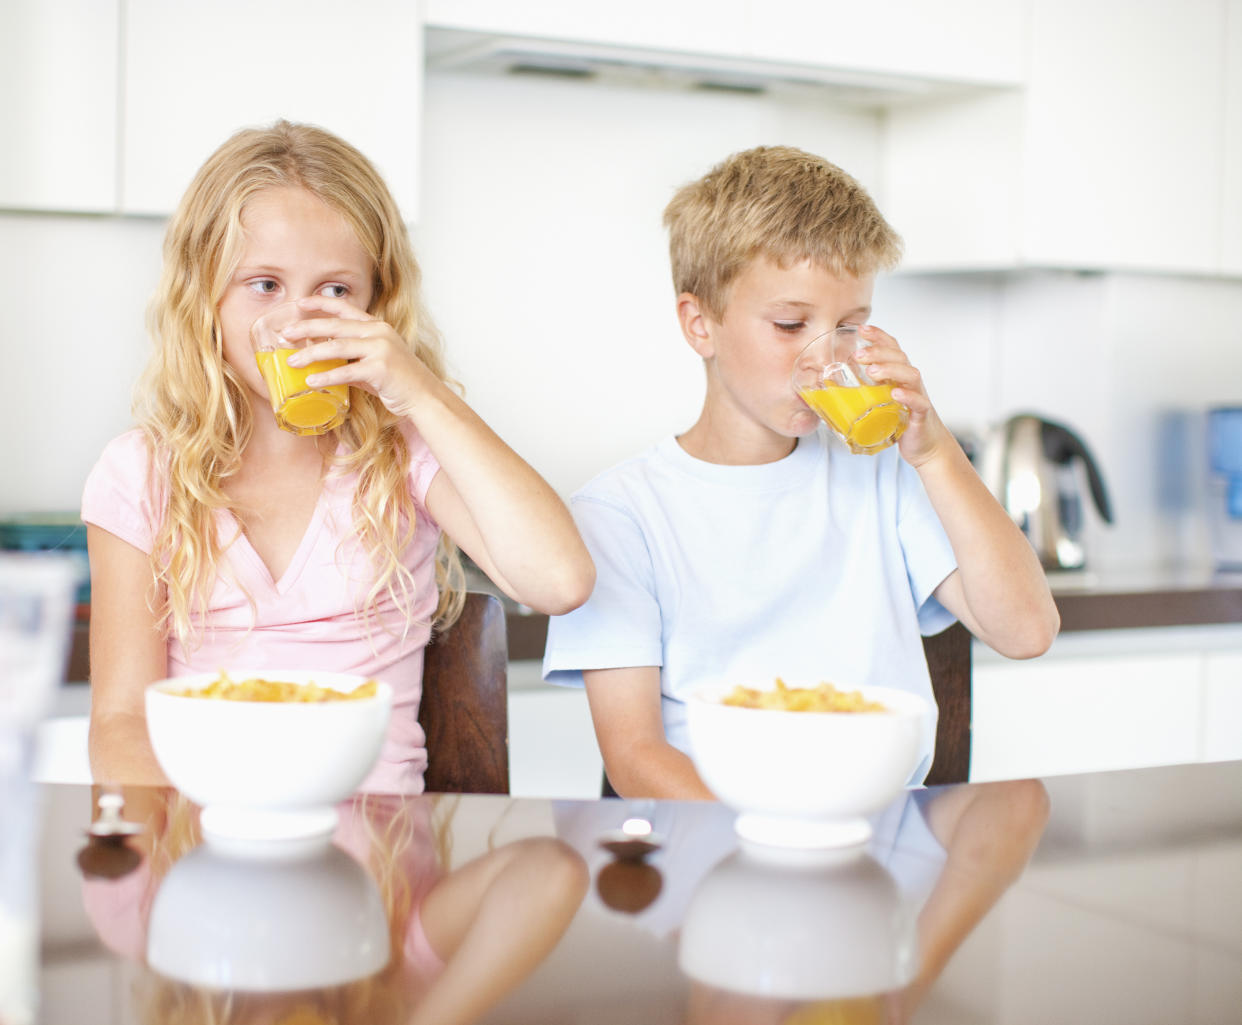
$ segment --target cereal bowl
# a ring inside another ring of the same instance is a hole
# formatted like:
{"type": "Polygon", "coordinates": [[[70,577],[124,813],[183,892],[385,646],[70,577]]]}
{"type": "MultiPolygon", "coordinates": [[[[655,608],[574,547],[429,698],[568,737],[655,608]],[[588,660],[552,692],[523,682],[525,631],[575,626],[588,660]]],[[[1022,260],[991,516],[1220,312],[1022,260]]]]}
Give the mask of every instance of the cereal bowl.
{"type": "Polygon", "coordinates": [[[922,697],[893,687],[853,687],[867,700],[881,703],[883,712],[819,712],[740,707],[722,703],[734,687],[722,684],[701,689],[687,700],[687,726],[693,761],[702,779],[721,801],[739,812],[735,829],[747,840],[780,846],[825,847],[864,843],[872,830],[864,817],[882,808],[900,793],[918,765],[924,738],[930,731],[932,708],[922,697]]]}
{"type": "MultiPolygon", "coordinates": [[[[147,687],[145,697],[147,725],[155,757],[174,787],[203,808],[201,823],[207,837],[263,841],[330,835],[337,821],[334,805],[353,794],[377,760],[386,734],[392,705],[392,687],[380,681],[371,697],[317,702],[214,700],[179,692],[200,692],[221,678],[217,672],[162,680],[147,687]]],[[[253,678],[350,691],[367,681],[364,677],[331,672],[238,669],[227,674],[233,682],[253,678]]]]}

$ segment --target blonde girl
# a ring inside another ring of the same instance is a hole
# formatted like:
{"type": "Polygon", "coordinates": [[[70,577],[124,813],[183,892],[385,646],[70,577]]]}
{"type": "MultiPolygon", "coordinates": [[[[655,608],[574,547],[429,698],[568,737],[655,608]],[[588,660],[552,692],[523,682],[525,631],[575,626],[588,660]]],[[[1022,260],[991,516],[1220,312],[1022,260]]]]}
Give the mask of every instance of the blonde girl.
{"type": "Polygon", "coordinates": [[[368,788],[418,793],[426,760],[425,739],[417,722],[423,651],[434,626],[450,623],[460,607],[460,574],[454,543],[513,599],[549,614],[564,613],[586,600],[595,570],[563,503],[543,480],[470,409],[447,380],[440,342],[420,299],[420,272],[396,205],[373,165],[342,139],[312,126],[279,122],[269,128],[244,130],[227,140],[201,167],[169,224],[164,247],[164,273],[148,319],[156,348],[135,399],[139,427],[110,442],[86,483],[83,500],[92,574],[90,751],[97,780],[162,783],[144,728],[143,687],[158,678],[232,666],[345,671],[386,679],[397,691],[389,737],[368,788]],[[320,437],[301,437],[278,428],[250,345],[249,326],[264,312],[293,301],[310,317],[285,334],[314,340],[294,362],[345,359],[344,366],[309,377],[312,385],[350,385],[352,409],[342,426],[320,437]]]}

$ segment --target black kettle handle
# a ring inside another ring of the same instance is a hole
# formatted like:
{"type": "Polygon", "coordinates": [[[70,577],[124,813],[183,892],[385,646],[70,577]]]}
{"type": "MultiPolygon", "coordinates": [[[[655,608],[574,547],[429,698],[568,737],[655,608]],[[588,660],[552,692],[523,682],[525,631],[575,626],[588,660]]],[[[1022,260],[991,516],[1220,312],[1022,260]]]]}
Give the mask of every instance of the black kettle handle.
{"type": "Polygon", "coordinates": [[[1095,460],[1082,440],[1072,431],[1063,425],[1046,420],[1042,422],[1041,439],[1045,457],[1055,465],[1065,465],[1076,457],[1082,460],[1086,468],[1089,486],[1096,507],[1104,521],[1111,524],[1113,520],[1111,507],[1101,473],[1095,460]]]}

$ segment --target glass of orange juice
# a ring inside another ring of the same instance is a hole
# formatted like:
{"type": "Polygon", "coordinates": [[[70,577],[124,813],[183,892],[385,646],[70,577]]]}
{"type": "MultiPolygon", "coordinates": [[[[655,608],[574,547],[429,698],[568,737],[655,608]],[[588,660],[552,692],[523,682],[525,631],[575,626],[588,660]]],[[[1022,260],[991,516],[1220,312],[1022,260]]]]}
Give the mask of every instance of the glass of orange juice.
{"type": "Polygon", "coordinates": [[[251,340],[259,370],[267,385],[271,403],[278,425],[284,430],[302,436],[324,434],[344,422],[350,407],[349,385],[311,387],[305,382],[308,375],[344,366],[347,361],[342,359],[320,360],[301,367],[290,367],[287,360],[292,353],[318,339],[287,339],[283,333],[289,326],[302,319],[312,319],[320,314],[303,312],[295,303],[285,303],[257,319],[251,327],[251,340]]]}
{"type": "Polygon", "coordinates": [[[909,411],[905,406],[893,400],[890,385],[875,383],[853,357],[858,349],[869,344],[859,334],[859,325],[843,325],[812,340],[799,355],[795,363],[792,379],[795,390],[811,409],[816,412],[855,454],[874,454],[895,443],[908,425],[909,411]]]}

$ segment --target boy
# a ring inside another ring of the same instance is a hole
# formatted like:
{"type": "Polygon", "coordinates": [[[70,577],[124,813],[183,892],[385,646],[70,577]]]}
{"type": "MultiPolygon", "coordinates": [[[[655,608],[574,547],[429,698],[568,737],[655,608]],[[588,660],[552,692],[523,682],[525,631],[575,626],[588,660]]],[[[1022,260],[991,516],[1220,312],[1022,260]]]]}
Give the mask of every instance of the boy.
{"type": "MultiPolygon", "coordinates": [[[[687,754],[683,701],[697,686],[714,681],[829,680],[848,687],[872,683],[906,687],[934,703],[920,639],[960,619],[976,636],[1010,658],[1032,657],[1048,649],[1060,619],[1033,549],[980,479],[928,400],[920,375],[891,336],[869,325],[859,333],[869,344],[857,357],[911,414],[899,443],[873,456],[849,454],[794,392],[790,378],[795,357],[814,337],[842,325],[867,324],[875,277],[898,262],[901,242],[857,181],[823,159],[788,147],[762,147],[736,154],[676,194],[665,212],[681,333],[706,366],[706,392],[700,417],[688,430],[597,477],[573,497],[572,509],[598,569],[594,594],[581,609],[551,621],[543,674],[553,682],[584,682],[607,776],[623,797],[711,798],[687,754]]],[[[924,758],[909,782],[919,784],[930,766],[935,723],[924,738],[924,758]]]]}

